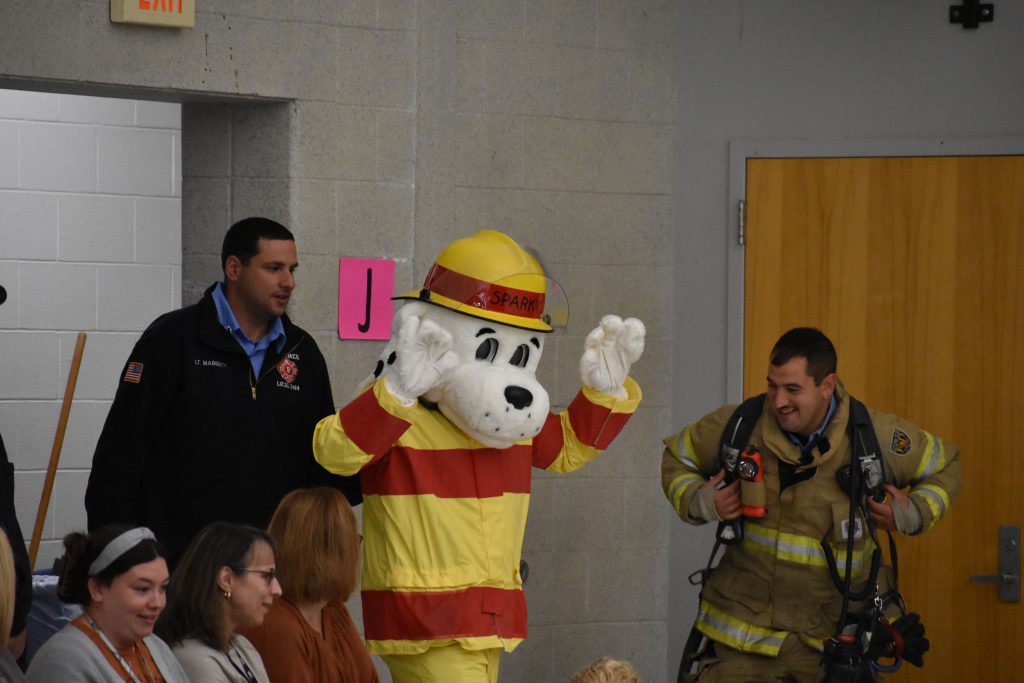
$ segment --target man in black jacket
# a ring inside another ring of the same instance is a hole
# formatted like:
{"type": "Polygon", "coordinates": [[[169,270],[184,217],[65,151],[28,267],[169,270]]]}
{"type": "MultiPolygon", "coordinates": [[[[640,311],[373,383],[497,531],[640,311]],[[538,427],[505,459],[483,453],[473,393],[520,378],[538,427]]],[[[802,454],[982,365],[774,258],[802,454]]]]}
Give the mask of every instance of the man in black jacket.
{"type": "Polygon", "coordinates": [[[200,528],[215,520],[242,522],[264,529],[282,496],[295,488],[325,483],[339,487],[354,505],[360,501],[358,479],[329,476],[313,459],[310,440],[318,419],[335,412],[325,361],[312,336],[289,321],[285,311],[296,281],[297,254],[293,235],[284,226],[265,218],[247,218],[230,227],[221,254],[225,280],[210,287],[198,303],[161,316],[142,334],[125,366],[118,389],[96,448],[85,500],[89,530],[117,521],[148,526],[167,547],[173,564],[200,528]]]}

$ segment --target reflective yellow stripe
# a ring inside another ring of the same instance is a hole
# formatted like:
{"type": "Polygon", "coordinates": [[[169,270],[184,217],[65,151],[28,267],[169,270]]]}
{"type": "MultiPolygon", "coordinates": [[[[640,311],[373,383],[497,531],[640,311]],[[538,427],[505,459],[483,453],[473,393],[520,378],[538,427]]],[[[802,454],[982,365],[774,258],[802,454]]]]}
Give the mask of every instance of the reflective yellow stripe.
{"type": "Polygon", "coordinates": [[[912,480],[915,483],[924,480],[945,467],[945,453],[944,444],[942,440],[923,430],[922,432],[926,440],[925,449],[912,480]]]}
{"type": "Polygon", "coordinates": [[[701,469],[695,457],[695,449],[692,441],[691,432],[691,426],[686,426],[673,445],[674,447],[669,449],[675,458],[682,464],[691,469],[700,471],[701,469]]]}
{"type": "Polygon", "coordinates": [[[937,486],[929,484],[924,484],[911,489],[910,493],[918,495],[925,500],[932,514],[928,529],[935,525],[944,515],[950,503],[947,492],[937,486]]]}
{"type": "Polygon", "coordinates": [[[711,639],[738,650],[777,657],[782,644],[789,632],[770,629],[750,624],[731,616],[702,600],[697,618],[697,629],[711,639]]]}
{"type": "MultiPolygon", "coordinates": [[[[819,541],[810,537],[781,532],[749,521],[744,521],[744,547],[767,554],[791,563],[823,568],[827,568],[827,561],[819,541]]],[[[854,551],[853,560],[853,568],[856,574],[864,568],[865,560],[874,548],[874,544],[868,539],[863,548],[854,551]]],[[[845,569],[846,553],[845,544],[837,548],[835,544],[830,542],[841,577],[845,569]]]]}
{"type": "Polygon", "coordinates": [[[816,638],[802,634],[798,634],[798,638],[806,645],[820,652],[824,650],[824,644],[825,640],[816,638]]]}
{"type": "Polygon", "coordinates": [[[686,472],[673,479],[666,488],[666,495],[679,515],[684,513],[680,508],[682,496],[691,485],[701,485],[705,480],[700,475],[690,472],[686,472]]]}

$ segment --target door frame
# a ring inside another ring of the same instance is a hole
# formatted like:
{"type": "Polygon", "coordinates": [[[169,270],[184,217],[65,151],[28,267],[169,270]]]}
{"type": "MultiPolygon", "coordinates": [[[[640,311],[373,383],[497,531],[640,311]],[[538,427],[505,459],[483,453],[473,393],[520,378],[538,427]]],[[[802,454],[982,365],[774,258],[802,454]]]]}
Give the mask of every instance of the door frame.
{"type": "Polygon", "coordinates": [[[725,355],[726,383],[725,390],[727,403],[738,403],[743,400],[744,354],[744,333],[745,247],[739,243],[740,219],[740,201],[746,197],[746,160],[754,158],[873,157],[974,156],[1024,155],[1024,138],[1016,137],[986,138],[874,139],[845,140],[739,139],[729,141],[728,192],[726,331],[726,351],[725,355]]]}

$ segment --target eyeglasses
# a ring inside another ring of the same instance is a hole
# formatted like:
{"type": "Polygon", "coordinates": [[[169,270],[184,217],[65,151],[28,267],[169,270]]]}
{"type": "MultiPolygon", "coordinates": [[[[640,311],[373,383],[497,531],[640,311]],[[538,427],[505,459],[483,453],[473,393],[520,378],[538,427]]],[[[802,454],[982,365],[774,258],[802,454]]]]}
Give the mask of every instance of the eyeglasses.
{"type": "Polygon", "coordinates": [[[236,574],[247,573],[253,573],[261,575],[269,586],[276,578],[276,569],[272,568],[268,570],[255,569],[243,567],[230,567],[236,574]]]}

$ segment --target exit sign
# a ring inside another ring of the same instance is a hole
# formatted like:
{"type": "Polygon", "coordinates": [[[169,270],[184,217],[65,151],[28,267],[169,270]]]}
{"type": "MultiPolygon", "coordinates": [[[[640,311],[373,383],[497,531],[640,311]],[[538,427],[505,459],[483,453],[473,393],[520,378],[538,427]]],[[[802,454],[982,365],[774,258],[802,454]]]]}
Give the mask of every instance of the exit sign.
{"type": "Polygon", "coordinates": [[[111,22],[149,25],[176,28],[194,28],[195,20],[195,0],[111,0],[111,22]]]}

